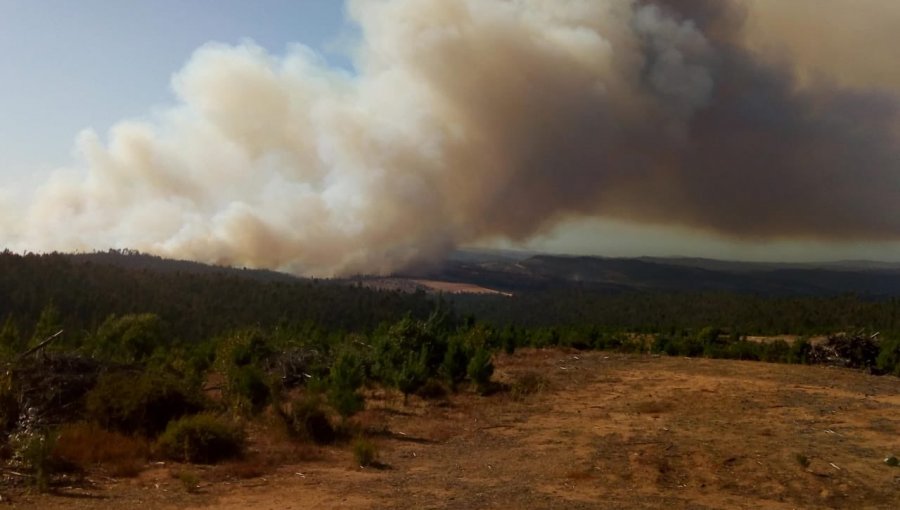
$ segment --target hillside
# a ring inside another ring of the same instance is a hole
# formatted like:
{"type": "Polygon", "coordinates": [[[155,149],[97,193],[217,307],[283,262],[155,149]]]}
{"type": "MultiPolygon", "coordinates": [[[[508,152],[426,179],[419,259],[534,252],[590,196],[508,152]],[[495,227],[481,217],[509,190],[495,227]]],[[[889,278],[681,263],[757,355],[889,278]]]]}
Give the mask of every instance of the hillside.
{"type": "Polygon", "coordinates": [[[163,317],[172,335],[185,340],[203,340],[234,328],[253,326],[272,328],[280,324],[295,326],[311,326],[335,330],[367,330],[407,314],[417,317],[426,316],[434,306],[426,296],[399,292],[381,292],[335,281],[302,279],[269,271],[224,268],[189,262],[168,260],[131,253],[111,253],[95,255],[37,254],[20,255],[0,252],[0,321],[13,317],[29,336],[30,328],[49,305],[55,309],[70,337],[95,328],[111,314],[153,313],[163,317]]]}
{"type": "Polygon", "coordinates": [[[57,309],[69,337],[93,330],[111,314],[152,313],[162,317],[172,335],[182,340],[205,340],[235,328],[278,326],[325,331],[368,331],[408,315],[424,319],[440,301],[459,315],[470,316],[497,326],[569,328],[657,332],[710,326],[734,328],[749,334],[823,334],[863,327],[887,333],[900,329],[900,274],[890,269],[840,271],[829,269],[775,268],[737,263],[729,269],[712,270],[679,262],[528,255],[519,259],[507,253],[479,258],[477,253],[451,259],[428,274],[324,280],[303,279],[275,272],[213,266],[131,253],[21,255],[0,253],[0,321],[13,317],[26,337],[47,306],[57,309]]]}
{"type": "Polygon", "coordinates": [[[528,390],[481,397],[465,393],[429,402],[416,398],[406,405],[392,393],[370,393],[368,409],[357,417],[375,436],[383,469],[357,467],[345,447],[300,447],[278,436],[253,436],[254,454],[246,459],[219,466],[153,465],[134,480],[120,481],[98,478],[48,496],[23,496],[14,500],[18,508],[65,509],[104,509],[247,508],[444,509],[501,508],[567,509],[611,508],[632,509],[766,509],[897,508],[900,469],[885,465],[884,457],[900,452],[900,379],[875,377],[851,370],[741,362],[532,349],[497,359],[497,378],[519,389],[526,380],[539,381],[528,390]],[[188,493],[176,475],[186,469],[195,474],[199,488],[188,493]]]}
{"type": "Polygon", "coordinates": [[[509,292],[544,290],[555,288],[578,287],[610,291],[714,291],[761,294],[776,296],[826,296],[847,293],[856,293],[873,297],[900,296],[900,265],[867,261],[809,264],[752,263],[680,258],[617,258],[535,255],[520,259],[490,256],[480,259],[471,255],[465,259],[451,258],[436,268],[418,273],[403,274],[409,276],[470,283],[509,292]]]}

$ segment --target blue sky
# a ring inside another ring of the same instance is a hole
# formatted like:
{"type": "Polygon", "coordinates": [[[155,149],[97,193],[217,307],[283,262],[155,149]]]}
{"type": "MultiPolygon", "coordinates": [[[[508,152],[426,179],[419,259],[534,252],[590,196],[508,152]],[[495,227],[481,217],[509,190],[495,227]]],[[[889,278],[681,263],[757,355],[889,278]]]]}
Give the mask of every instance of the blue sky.
{"type": "Polygon", "coordinates": [[[0,0],[0,184],[37,179],[53,168],[71,164],[74,139],[83,128],[92,128],[101,134],[120,119],[142,117],[155,108],[174,103],[169,84],[170,76],[181,68],[196,48],[209,41],[236,43],[248,37],[271,52],[279,55],[289,43],[301,43],[320,51],[334,65],[349,66],[347,58],[336,49],[351,29],[345,22],[343,1],[329,0],[0,0]]]}

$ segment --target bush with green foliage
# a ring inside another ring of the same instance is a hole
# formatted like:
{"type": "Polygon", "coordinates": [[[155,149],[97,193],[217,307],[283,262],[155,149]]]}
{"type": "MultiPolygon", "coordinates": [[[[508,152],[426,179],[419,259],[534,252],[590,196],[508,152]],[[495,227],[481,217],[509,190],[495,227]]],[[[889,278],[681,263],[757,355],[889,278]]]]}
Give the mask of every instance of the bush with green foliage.
{"type": "Polygon", "coordinates": [[[192,387],[173,374],[151,371],[139,374],[131,371],[121,371],[103,374],[86,397],[85,411],[88,419],[108,429],[121,431],[128,434],[137,433],[152,437],[163,431],[171,420],[182,416],[200,411],[203,407],[203,399],[198,388],[192,387]]]}
{"type": "Polygon", "coordinates": [[[273,393],[266,375],[259,366],[251,365],[234,367],[229,371],[227,381],[227,393],[234,409],[243,414],[258,414],[271,400],[273,393]]]}
{"type": "Polygon", "coordinates": [[[490,388],[490,380],[494,370],[491,352],[486,349],[482,348],[475,351],[468,365],[467,370],[468,376],[476,386],[478,392],[484,394],[488,392],[490,388]]]}
{"type": "Polygon", "coordinates": [[[499,342],[505,353],[511,355],[514,353],[517,347],[517,334],[515,328],[511,325],[507,325],[507,327],[502,330],[499,335],[499,342]]]}
{"type": "Polygon", "coordinates": [[[365,405],[364,398],[357,391],[364,381],[364,371],[361,359],[352,352],[344,351],[336,358],[330,369],[328,380],[328,399],[330,404],[344,420],[362,410],[365,405]]]}
{"type": "Polygon", "coordinates": [[[270,363],[277,353],[266,334],[258,328],[253,328],[236,332],[219,341],[215,356],[215,369],[226,376],[226,385],[224,396],[232,408],[240,414],[257,414],[270,402],[277,392],[273,391],[273,382],[267,371],[270,363]]]}
{"type": "Polygon", "coordinates": [[[886,338],[881,341],[879,354],[876,361],[876,365],[879,370],[884,373],[900,376],[900,336],[886,338]]]}
{"type": "Polygon", "coordinates": [[[469,355],[462,340],[457,337],[452,337],[449,342],[445,354],[444,358],[439,369],[440,373],[449,384],[452,390],[455,391],[458,385],[466,379],[469,360],[469,355]]]}
{"type": "Polygon", "coordinates": [[[5,320],[2,327],[0,327],[0,360],[5,359],[11,359],[17,355],[25,351],[27,347],[27,343],[23,337],[14,318],[10,315],[5,320]]]}
{"type": "Polygon", "coordinates": [[[243,429],[237,424],[211,414],[197,414],[183,417],[169,423],[162,435],[158,439],[156,445],[160,453],[166,457],[173,460],[196,463],[214,463],[224,460],[238,457],[242,455],[245,442],[245,435],[243,429]]]}
{"type": "Polygon", "coordinates": [[[368,439],[363,437],[358,437],[353,441],[352,448],[354,458],[360,467],[369,467],[377,464],[378,460],[378,451],[375,443],[368,439]]]}
{"type": "Polygon", "coordinates": [[[373,375],[385,384],[392,385],[405,378],[399,378],[398,373],[405,367],[410,368],[410,352],[419,355],[427,373],[435,373],[444,359],[447,347],[446,330],[450,326],[438,315],[434,315],[427,321],[420,321],[407,317],[392,325],[387,331],[375,335],[373,358],[373,375]]]}
{"type": "Polygon", "coordinates": [[[808,339],[804,337],[796,340],[791,344],[787,355],[786,362],[793,364],[805,364],[809,363],[809,357],[812,347],[808,339]]]}
{"type": "Polygon", "coordinates": [[[63,329],[62,318],[59,309],[52,301],[45,306],[40,315],[33,331],[29,346],[32,347],[37,345],[41,342],[63,329]]]}
{"type": "Polygon", "coordinates": [[[164,352],[170,344],[169,339],[165,333],[163,323],[159,316],[152,314],[127,314],[122,316],[110,315],[101,325],[94,336],[88,339],[87,347],[95,358],[122,363],[140,363],[146,361],[157,350],[164,352]]]}
{"type": "Polygon", "coordinates": [[[198,474],[191,470],[182,469],[172,473],[172,476],[179,481],[186,492],[192,494],[198,492],[200,481],[198,474]]]}
{"type": "Polygon", "coordinates": [[[409,352],[402,363],[395,372],[394,377],[394,384],[402,393],[404,397],[404,406],[408,401],[408,396],[414,393],[424,385],[428,378],[429,372],[427,364],[427,354],[424,350],[421,352],[409,352]]]}

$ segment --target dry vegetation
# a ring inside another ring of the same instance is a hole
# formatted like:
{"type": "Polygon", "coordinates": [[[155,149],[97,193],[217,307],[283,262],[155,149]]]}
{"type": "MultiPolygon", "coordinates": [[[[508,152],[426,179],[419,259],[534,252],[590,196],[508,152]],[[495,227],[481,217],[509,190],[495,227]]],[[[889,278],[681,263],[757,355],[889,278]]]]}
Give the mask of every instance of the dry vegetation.
{"type": "Polygon", "coordinates": [[[483,397],[469,391],[428,400],[413,396],[407,402],[395,391],[368,389],[366,410],[352,418],[349,427],[369,438],[323,446],[291,437],[272,413],[265,413],[248,428],[248,453],[243,459],[215,466],[144,462],[139,473],[117,473],[108,466],[130,466],[129,438],[77,426],[62,431],[78,448],[66,447],[74,461],[98,465],[47,496],[14,491],[2,495],[17,508],[67,509],[272,508],[755,508],[897,508],[900,504],[900,469],[886,464],[884,458],[900,453],[900,379],[836,368],[558,350],[525,350],[496,359],[495,379],[505,383],[505,390],[483,397]]]}

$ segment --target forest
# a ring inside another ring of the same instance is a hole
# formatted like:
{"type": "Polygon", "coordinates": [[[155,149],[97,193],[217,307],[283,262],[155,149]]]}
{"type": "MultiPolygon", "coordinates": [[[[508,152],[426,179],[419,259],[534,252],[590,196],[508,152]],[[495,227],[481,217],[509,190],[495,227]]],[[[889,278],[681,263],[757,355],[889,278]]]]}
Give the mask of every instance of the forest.
{"type": "Polygon", "coordinates": [[[886,375],[900,375],[900,300],[843,295],[824,297],[776,297],[724,292],[617,292],[572,286],[518,293],[513,296],[448,295],[374,290],[348,280],[305,280],[258,271],[163,263],[136,253],[107,253],[114,261],[61,254],[0,254],[0,358],[6,367],[0,385],[0,429],[3,459],[37,488],[47,489],[59,474],[105,462],[124,474],[149,457],[208,463],[243,454],[246,425],[268,412],[301,441],[320,443],[346,442],[363,462],[374,462],[364,433],[351,418],[365,407],[365,392],[376,386],[420,399],[464,390],[486,395],[510,390],[492,380],[494,353],[530,348],[598,349],[650,354],[742,359],[784,363],[832,363],[886,375]],[[753,342],[748,336],[792,335],[795,341],[753,342]],[[98,442],[144,453],[137,457],[105,451],[98,442]],[[825,342],[811,342],[813,336],[827,337],[825,342]]]}

